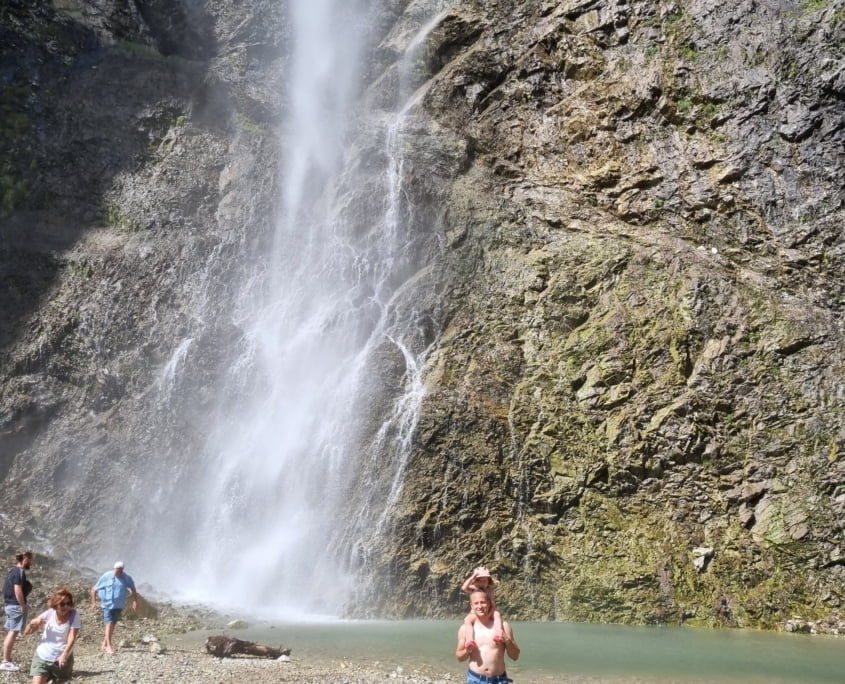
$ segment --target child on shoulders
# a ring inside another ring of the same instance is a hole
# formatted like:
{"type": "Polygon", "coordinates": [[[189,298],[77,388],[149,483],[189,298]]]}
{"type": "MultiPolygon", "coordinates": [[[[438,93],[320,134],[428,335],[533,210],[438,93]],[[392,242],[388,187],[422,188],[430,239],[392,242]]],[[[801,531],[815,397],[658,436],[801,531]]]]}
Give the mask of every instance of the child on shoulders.
{"type": "MultiPolygon", "coordinates": [[[[493,587],[495,581],[487,568],[483,566],[479,566],[474,569],[472,573],[463,584],[461,588],[463,592],[469,594],[475,591],[484,591],[487,595],[488,600],[490,605],[493,610],[494,630],[494,642],[498,644],[503,642],[503,630],[501,614],[496,609],[493,587]]],[[[464,620],[464,625],[470,629],[469,634],[474,634],[474,624],[477,618],[472,612],[464,620]]],[[[474,643],[470,641],[467,646],[474,643]]]]}

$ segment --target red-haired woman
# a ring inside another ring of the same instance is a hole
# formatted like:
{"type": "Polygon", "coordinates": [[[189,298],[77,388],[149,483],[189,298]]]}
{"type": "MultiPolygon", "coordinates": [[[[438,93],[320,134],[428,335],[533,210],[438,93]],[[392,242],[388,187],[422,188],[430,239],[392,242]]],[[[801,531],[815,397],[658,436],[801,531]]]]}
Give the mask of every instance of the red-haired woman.
{"type": "Polygon", "coordinates": [[[32,660],[30,673],[33,677],[32,684],[45,684],[50,679],[58,684],[69,681],[72,677],[73,663],[73,648],[79,633],[80,625],[79,613],[74,609],[73,597],[68,587],[62,586],[54,592],[48,602],[48,609],[31,622],[27,631],[44,630],[32,660]]]}

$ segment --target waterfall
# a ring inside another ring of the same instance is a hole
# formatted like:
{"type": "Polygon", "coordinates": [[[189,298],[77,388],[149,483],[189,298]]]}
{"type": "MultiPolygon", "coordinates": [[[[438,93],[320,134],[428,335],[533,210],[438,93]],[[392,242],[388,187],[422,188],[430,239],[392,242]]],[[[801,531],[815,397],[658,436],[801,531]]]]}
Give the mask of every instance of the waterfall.
{"type": "MultiPolygon", "coordinates": [[[[222,404],[213,419],[201,465],[194,468],[190,488],[173,507],[179,539],[175,562],[167,569],[166,586],[184,598],[211,601],[249,613],[279,616],[338,615],[356,587],[356,549],[385,529],[399,492],[423,393],[422,369],[433,340],[430,322],[416,307],[416,292],[425,279],[432,232],[420,224],[405,188],[405,113],[368,111],[361,107],[361,70],[368,39],[364,11],[348,0],[313,0],[289,3],[294,46],[287,83],[289,108],[283,123],[280,209],[272,249],[258,261],[231,315],[241,333],[219,393],[222,404]]],[[[191,339],[183,340],[161,377],[170,392],[191,339]]]]}
{"type": "Polygon", "coordinates": [[[184,362],[190,348],[193,342],[193,338],[185,338],[180,342],[175,351],[161,372],[159,380],[159,387],[161,395],[166,399],[174,392],[176,381],[180,368],[184,362]]]}

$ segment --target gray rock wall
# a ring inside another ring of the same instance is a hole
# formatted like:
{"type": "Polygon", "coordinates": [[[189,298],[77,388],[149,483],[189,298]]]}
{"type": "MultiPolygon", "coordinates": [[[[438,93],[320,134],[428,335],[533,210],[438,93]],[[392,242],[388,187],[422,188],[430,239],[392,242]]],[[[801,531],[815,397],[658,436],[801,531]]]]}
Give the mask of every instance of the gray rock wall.
{"type": "Polygon", "coordinates": [[[730,8],[712,3],[461,3],[437,26],[429,46],[431,77],[423,107],[440,124],[465,136],[472,144],[473,164],[454,184],[447,208],[449,248],[440,267],[449,307],[439,349],[431,361],[426,402],[393,539],[385,544],[371,598],[379,608],[408,615],[439,615],[445,601],[460,607],[459,580],[479,561],[493,566],[502,582],[497,592],[504,613],[534,618],[773,626],[793,612],[824,615],[840,610],[842,559],[842,267],[843,151],[841,3],[791,4],[744,3],[730,8]]]}
{"type": "Polygon", "coordinates": [[[3,378],[0,423],[3,457],[3,512],[10,516],[11,535],[43,539],[56,552],[103,563],[124,540],[111,538],[103,521],[111,520],[130,537],[144,530],[136,506],[160,507],[169,488],[151,489],[150,482],[175,478],[192,467],[190,457],[207,432],[207,416],[227,350],[239,336],[230,319],[235,284],[249,272],[267,239],[275,205],[278,146],[274,134],[280,102],[285,25],[277,6],[254,4],[242,12],[223,6],[189,26],[166,23],[182,12],[199,11],[197,3],[67,3],[7,3],[2,14],[4,36],[3,131],[10,120],[18,133],[1,137],[12,191],[5,194],[0,267],[4,303],[0,333],[3,378]],[[185,386],[172,387],[174,363],[184,364],[185,386]],[[176,53],[161,46],[180,44],[176,53]]]}
{"type": "MultiPolygon", "coordinates": [[[[426,370],[427,393],[392,528],[365,545],[356,614],[439,616],[464,610],[458,587],[474,565],[482,561],[495,571],[500,610],[515,618],[774,626],[798,612],[807,620],[838,612],[842,602],[843,442],[843,109],[842,2],[763,3],[486,2],[456,2],[428,35],[416,74],[421,87],[408,163],[409,195],[439,238],[419,303],[437,343],[426,370]]],[[[11,516],[4,542],[38,538],[60,559],[108,552],[102,520],[121,520],[129,535],[145,530],[114,492],[154,508],[167,493],[148,484],[190,473],[227,352],[240,336],[226,312],[268,240],[278,182],[277,113],[283,109],[285,19],[268,3],[105,4],[8,2],[3,10],[2,153],[0,364],[0,511],[11,516]],[[184,384],[169,391],[167,368],[182,363],[184,384]]],[[[396,99],[395,62],[419,5],[386,2],[364,98],[380,108],[396,99]]],[[[386,360],[382,383],[390,385],[394,367],[386,360]]],[[[188,520],[169,533],[189,532],[188,520]]]]}

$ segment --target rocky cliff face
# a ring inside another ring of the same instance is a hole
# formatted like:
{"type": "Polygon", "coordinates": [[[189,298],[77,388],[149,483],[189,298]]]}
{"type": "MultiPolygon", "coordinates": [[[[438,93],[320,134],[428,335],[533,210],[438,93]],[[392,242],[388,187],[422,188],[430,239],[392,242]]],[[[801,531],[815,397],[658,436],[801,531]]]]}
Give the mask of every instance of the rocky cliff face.
{"type": "MultiPolygon", "coordinates": [[[[773,626],[798,611],[806,618],[838,613],[843,597],[845,497],[843,360],[844,5],[840,2],[653,3],[462,1],[447,6],[426,38],[414,72],[419,89],[408,143],[408,192],[437,239],[419,301],[436,344],[425,373],[427,391],[391,532],[373,539],[355,560],[364,569],[358,613],[433,617],[462,611],[461,580],[478,561],[493,568],[501,611],[521,618],[773,626]]],[[[103,520],[117,520],[136,533],[137,510],[124,510],[115,494],[154,508],[169,491],[152,485],[190,468],[193,447],[202,441],[218,377],[240,332],[229,315],[235,290],[266,246],[275,208],[287,25],[270,3],[7,2],[2,11],[2,172],[0,465],[9,539],[36,539],[59,558],[106,546],[103,520]],[[177,340],[191,340],[181,387],[168,387],[177,340]]],[[[376,108],[394,105],[397,61],[427,3],[397,2],[381,6],[362,104],[376,108]]]]}
{"type": "Polygon", "coordinates": [[[46,538],[56,552],[82,544],[81,550],[103,544],[102,521],[133,519],[124,501],[157,503],[143,472],[178,472],[200,430],[222,344],[231,331],[221,313],[228,304],[224,289],[209,303],[203,280],[225,278],[243,265],[247,242],[259,242],[272,215],[275,147],[268,143],[269,112],[279,105],[269,95],[278,90],[265,74],[251,82],[245,34],[254,38],[253,50],[264,49],[263,66],[281,58],[284,26],[268,17],[220,15],[217,35],[197,36],[201,24],[175,21],[172,3],[10,3],[3,8],[3,84],[4,214],[0,252],[3,285],[2,372],[3,509],[17,532],[46,538]],[[192,370],[194,391],[164,406],[159,388],[167,389],[166,365],[177,341],[194,333],[202,361],[192,370]],[[248,225],[234,216],[257,215],[248,225]],[[227,40],[228,60],[218,58],[227,40]],[[185,46],[178,54],[165,46],[185,46]],[[240,78],[240,88],[227,85],[240,78]],[[210,325],[197,325],[206,316],[210,325]]]}

